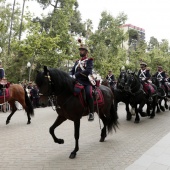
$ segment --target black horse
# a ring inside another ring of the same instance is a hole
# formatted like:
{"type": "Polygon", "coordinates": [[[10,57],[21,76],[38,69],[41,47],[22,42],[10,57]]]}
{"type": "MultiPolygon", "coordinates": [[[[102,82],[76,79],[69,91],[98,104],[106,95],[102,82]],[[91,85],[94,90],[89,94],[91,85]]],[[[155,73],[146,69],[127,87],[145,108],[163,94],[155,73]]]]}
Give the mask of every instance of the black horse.
{"type": "Polygon", "coordinates": [[[162,88],[160,87],[162,86],[160,81],[155,77],[151,77],[151,80],[152,82],[157,88],[158,101],[157,106],[157,113],[161,112],[159,111],[162,110],[160,111],[165,111],[165,109],[168,109],[168,103],[167,105],[168,99],[166,95],[165,90],[162,88]],[[164,106],[162,106],[162,102],[164,99],[164,106]]]}
{"type": "MultiPolygon", "coordinates": [[[[84,116],[88,115],[88,108],[83,106],[80,101],[78,97],[74,95],[74,86],[76,82],[73,78],[72,78],[66,73],[60,70],[52,68],[48,69],[45,65],[44,67],[44,71],[42,72],[38,72],[37,76],[36,77],[36,82],[41,94],[49,96],[54,95],[56,96],[56,100],[55,104],[57,109],[58,116],[54,123],[50,128],[49,131],[53,138],[55,143],[63,144],[65,140],[57,138],[54,133],[55,128],[68,119],[73,121],[74,123],[74,128],[75,146],[74,150],[70,153],[70,158],[75,158],[76,154],[79,149],[79,140],[80,120],[82,116],[84,116]]],[[[112,91],[107,87],[102,85],[98,87],[101,91],[103,95],[104,100],[104,104],[103,105],[99,107],[99,112],[98,113],[99,117],[102,121],[104,126],[101,131],[101,135],[100,142],[104,141],[107,135],[106,131],[110,132],[114,129],[115,131],[118,126],[118,118],[117,113],[114,109],[114,99],[112,91]]],[[[97,107],[95,107],[95,111],[97,112],[98,111],[97,107]]]]}
{"type": "Polygon", "coordinates": [[[115,107],[117,111],[117,109],[118,103],[121,102],[125,103],[126,113],[127,113],[126,118],[127,120],[131,120],[132,116],[132,115],[129,108],[130,102],[130,93],[124,90],[124,88],[127,76],[127,71],[125,70],[120,70],[120,75],[119,75],[116,87],[113,89],[112,90],[114,94],[115,98],[115,107]]]}
{"type": "Polygon", "coordinates": [[[127,115],[126,114],[126,119],[131,121],[132,115],[129,108],[129,96],[128,92],[124,91],[125,79],[126,71],[122,70],[122,72],[120,69],[120,74],[118,78],[118,81],[112,86],[110,86],[110,84],[108,80],[106,79],[105,78],[102,82],[103,85],[110,87],[114,95],[114,104],[116,112],[118,109],[118,103],[122,102],[125,103],[125,107],[127,115]]]}
{"type": "Polygon", "coordinates": [[[136,74],[132,72],[128,72],[130,73],[126,74],[126,80],[125,84],[124,89],[125,90],[131,94],[130,97],[130,103],[135,109],[136,118],[135,119],[135,123],[139,123],[140,119],[138,112],[142,117],[149,116],[151,117],[149,118],[154,118],[155,116],[155,110],[157,102],[157,98],[156,93],[153,96],[153,101],[151,103],[148,101],[148,97],[146,93],[145,93],[143,89],[140,81],[136,74]],[[147,107],[147,115],[144,111],[143,113],[143,108],[146,103],[147,107]],[[150,112],[151,108],[152,110],[151,115],[150,112]],[[139,103],[139,109],[137,106],[139,103]]]}

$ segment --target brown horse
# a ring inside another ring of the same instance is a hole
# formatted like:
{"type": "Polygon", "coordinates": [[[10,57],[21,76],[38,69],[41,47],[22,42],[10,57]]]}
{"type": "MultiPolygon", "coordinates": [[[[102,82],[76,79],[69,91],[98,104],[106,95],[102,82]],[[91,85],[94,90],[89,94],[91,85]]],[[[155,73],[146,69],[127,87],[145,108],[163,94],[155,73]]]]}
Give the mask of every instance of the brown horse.
{"type": "Polygon", "coordinates": [[[23,109],[25,109],[25,110],[27,114],[28,119],[27,124],[30,124],[31,122],[31,117],[29,117],[34,115],[34,111],[33,106],[28,96],[26,91],[21,85],[17,84],[13,84],[11,85],[7,88],[5,90],[5,96],[0,96],[0,104],[3,104],[4,102],[8,102],[12,110],[10,115],[7,117],[6,124],[9,124],[10,120],[13,115],[17,110],[17,108],[15,104],[16,100],[17,101],[22,105],[23,109]]]}
{"type": "MultiPolygon", "coordinates": [[[[74,86],[76,82],[76,80],[72,78],[66,73],[60,70],[52,68],[48,70],[46,66],[45,66],[43,72],[38,72],[36,79],[36,83],[39,88],[40,92],[44,95],[49,96],[56,96],[56,98],[55,105],[57,109],[58,116],[53,125],[51,126],[49,131],[55,143],[62,144],[63,144],[65,140],[57,138],[54,133],[55,128],[59,126],[61,124],[68,119],[74,122],[74,128],[75,146],[74,150],[71,152],[70,157],[72,159],[76,157],[76,154],[79,149],[79,136],[80,124],[80,120],[82,116],[87,116],[88,114],[88,108],[84,107],[78,97],[74,95],[74,86]]],[[[110,132],[117,127],[118,123],[117,119],[118,119],[117,113],[114,108],[113,100],[114,98],[111,89],[105,86],[101,85],[99,88],[103,96],[104,100],[104,104],[97,109],[98,107],[95,106],[95,111],[98,112],[99,117],[102,121],[103,123],[103,127],[101,131],[101,135],[100,142],[104,141],[107,135],[106,131],[110,132]]]]}

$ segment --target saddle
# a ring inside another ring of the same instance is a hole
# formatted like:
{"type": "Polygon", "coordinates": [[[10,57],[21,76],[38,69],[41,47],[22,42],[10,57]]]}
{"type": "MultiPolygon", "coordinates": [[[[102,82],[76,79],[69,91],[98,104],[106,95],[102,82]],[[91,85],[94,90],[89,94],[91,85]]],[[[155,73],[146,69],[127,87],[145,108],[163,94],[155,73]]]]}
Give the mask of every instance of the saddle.
{"type": "Polygon", "coordinates": [[[156,90],[152,84],[150,83],[144,83],[143,85],[143,89],[146,94],[148,94],[148,90],[152,91],[151,92],[151,95],[155,95],[156,94],[156,90]]]}
{"type": "MultiPolygon", "coordinates": [[[[83,107],[86,107],[87,105],[86,98],[85,89],[84,91],[84,86],[82,84],[78,83],[76,83],[74,87],[74,96],[77,96],[79,99],[83,107]]],[[[104,105],[104,99],[103,95],[101,91],[97,86],[93,86],[93,90],[92,93],[94,102],[94,106],[98,105],[100,107],[104,105]]]]}
{"type": "Polygon", "coordinates": [[[0,99],[7,98],[10,96],[9,89],[7,88],[3,89],[0,89],[0,99]]]}
{"type": "Polygon", "coordinates": [[[3,98],[8,98],[9,96],[9,89],[8,89],[10,85],[10,83],[6,80],[8,79],[4,78],[0,80],[0,99],[3,98]]]}

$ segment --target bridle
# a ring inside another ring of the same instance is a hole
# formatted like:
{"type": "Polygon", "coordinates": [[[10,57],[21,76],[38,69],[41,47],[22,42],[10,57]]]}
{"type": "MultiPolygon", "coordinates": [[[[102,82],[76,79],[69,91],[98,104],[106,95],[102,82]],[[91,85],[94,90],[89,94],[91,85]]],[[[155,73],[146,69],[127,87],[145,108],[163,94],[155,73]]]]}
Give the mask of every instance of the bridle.
{"type": "MultiPolygon", "coordinates": [[[[137,92],[132,92],[134,89],[138,87],[138,84],[137,84],[133,87],[132,88],[132,83],[129,84],[130,89],[128,90],[129,93],[135,96],[135,95],[139,94],[142,90],[142,86],[140,84],[139,90],[138,88],[137,92]]],[[[136,77],[131,74],[129,74],[132,82],[134,82],[133,79],[136,79],[134,78],[136,77]]],[[[125,84],[127,85],[129,83],[126,82],[125,84]]],[[[125,89],[124,87],[125,91],[128,91],[126,89],[125,89]]],[[[129,77],[128,78],[129,80],[129,77]]]]}
{"type": "MultiPolygon", "coordinates": [[[[53,110],[55,110],[59,107],[61,106],[58,106],[57,101],[57,97],[61,96],[67,91],[65,90],[58,94],[54,93],[56,92],[54,91],[53,90],[54,83],[53,83],[49,72],[47,72],[47,75],[43,76],[48,79],[48,95],[47,93],[48,98],[51,103],[53,110]],[[54,109],[54,107],[53,109],[54,103],[56,103],[56,107],[58,107],[54,109]]],[[[72,98],[72,94],[62,105],[61,107],[62,107],[72,98]]]]}

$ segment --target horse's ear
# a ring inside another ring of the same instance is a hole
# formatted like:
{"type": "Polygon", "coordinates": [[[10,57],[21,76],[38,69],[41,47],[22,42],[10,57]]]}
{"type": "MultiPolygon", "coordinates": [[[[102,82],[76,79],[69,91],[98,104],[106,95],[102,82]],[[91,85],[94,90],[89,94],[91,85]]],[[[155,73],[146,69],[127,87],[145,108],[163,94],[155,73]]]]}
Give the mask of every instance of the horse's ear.
{"type": "Polygon", "coordinates": [[[47,67],[48,66],[44,66],[44,72],[46,75],[49,71],[47,67]]]}

